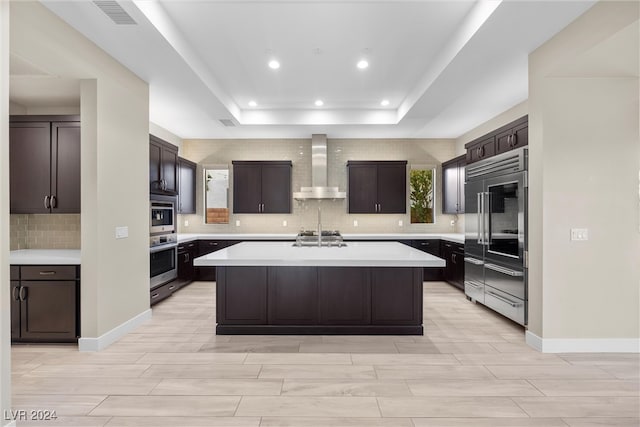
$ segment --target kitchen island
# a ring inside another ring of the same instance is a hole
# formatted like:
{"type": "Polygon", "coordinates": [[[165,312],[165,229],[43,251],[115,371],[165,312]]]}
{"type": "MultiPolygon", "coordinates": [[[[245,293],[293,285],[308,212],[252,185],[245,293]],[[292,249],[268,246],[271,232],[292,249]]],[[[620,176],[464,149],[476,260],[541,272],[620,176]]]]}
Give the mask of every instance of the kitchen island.
{"type": "Polygon", "coordinates": [[[396,242],[349,242],[341,247],[296,247],[290,242],[243,242],[195,259],[194,266],[217,266],[217,334],[385,334],[422,335],[422,287],[423,267],[445,267],[445,260],[396,242]]]}

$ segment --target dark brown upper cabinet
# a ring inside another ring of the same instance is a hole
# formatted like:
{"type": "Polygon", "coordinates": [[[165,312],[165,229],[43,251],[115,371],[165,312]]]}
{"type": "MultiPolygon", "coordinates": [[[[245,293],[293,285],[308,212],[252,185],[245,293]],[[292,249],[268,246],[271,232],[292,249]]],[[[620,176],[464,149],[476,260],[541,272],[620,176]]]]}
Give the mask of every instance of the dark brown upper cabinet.
{"type": "Polygon", "coordinates": [[[466,162],[468,164],[505,152],[519,148],[528,145],[528,116],[524,116],[491,132],[466,144],[465,147],[467,149],[466,162]]]}
{"type": "Polygon", "coordinates": [[[149,170],[150,192],[154,194],[159,194],[176,195],[178,192],[178,148],[175,146],[157,137],[150,135],[150,155],[149,170]]]}
{"type": "Polygon", "coordinates": [[[196,214],[196,176],[197,164],[186,159],[179,157],[178,160],[178,201],[177,214],[196,214]]]}
{"type": "Polygon", "coordinates": [[[407,161],[347,161],[348,173],[348,213],[378,213],[385,214],[406,213],[406,182],[407,178],[406,173],[407,161]]]}
{"type": "Polygon", "coordinates": [[[464,187],[465,176],[466,154],[443,163],[442,167],[443,185],[442,183],[443,205],[443,214],[459,214],[464,213],[464,202],[465,198],[464,187]]]}
{"type": "Polygon", "coordinates": [[[80,213],[80,182],[81,178],[80,157],[81,144],[80,139],[80,124],[78,116],[10,116],[10,213],[80,213]]]}
{"type": "Polygon", "coordinates": [[[292,198],[291,183],[292,161],[233,161],[233,212],[237,214],[256,213],[291,213],[291,202],[292,198]]]}

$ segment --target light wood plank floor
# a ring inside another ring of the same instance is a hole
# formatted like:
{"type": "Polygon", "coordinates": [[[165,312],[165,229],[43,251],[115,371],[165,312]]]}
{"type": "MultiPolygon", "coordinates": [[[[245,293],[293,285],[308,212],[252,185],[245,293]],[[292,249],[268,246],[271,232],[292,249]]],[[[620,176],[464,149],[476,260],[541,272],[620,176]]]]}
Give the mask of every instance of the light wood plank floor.
{"type": "Polygon", "coordinates": [[[13,345],[13,410],[56,410],[57,421],[18,422],[18,426],[272,426],[397,426],[640,426],[639,354],[539,354],[524,343],[524,329],[482,307],[468,302],[462,293],[443,282],[424,283],[424,336],[215,336],[215,283],[197,281],[153,308],[153,319],[100,353],[79,353],[76,346],[36,345],[13,345]]]}

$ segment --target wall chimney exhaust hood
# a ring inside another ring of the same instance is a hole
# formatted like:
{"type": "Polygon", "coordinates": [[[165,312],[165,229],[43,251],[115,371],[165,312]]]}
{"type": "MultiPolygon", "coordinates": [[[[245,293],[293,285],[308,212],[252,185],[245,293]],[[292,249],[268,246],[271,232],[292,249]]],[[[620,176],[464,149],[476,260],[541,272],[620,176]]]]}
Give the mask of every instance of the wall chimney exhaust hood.
{"type": "Polygon", "coordinates": [[[312,187],[301,187],[300,191],[292,193],[295,200],[322,199],[343,199],[347,196],[345,192],[340,192],[338,187],[327,187],[327,180],[328,173],[327,162],[327,139],[326,134],[312,134],[312,187]]]}

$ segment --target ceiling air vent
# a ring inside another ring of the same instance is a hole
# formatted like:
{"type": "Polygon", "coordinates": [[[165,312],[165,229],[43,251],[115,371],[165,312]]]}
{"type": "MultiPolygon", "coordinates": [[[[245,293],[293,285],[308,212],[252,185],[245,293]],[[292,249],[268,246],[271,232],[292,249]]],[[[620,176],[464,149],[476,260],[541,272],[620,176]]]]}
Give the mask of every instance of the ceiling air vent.
{"type": "Polygon", "coordinates": [[[93,3],[99,8],[115,23],[119,25],[137,25],[136,21],[114,0],[94,0],[93,3]]]}
{"type": "Polygon", "coordinates": [[[235,121],[234,121],[231,119],[219,119],[220,123],[224,125],[226,127],[235,127],[236,125],[235,121]]]}

